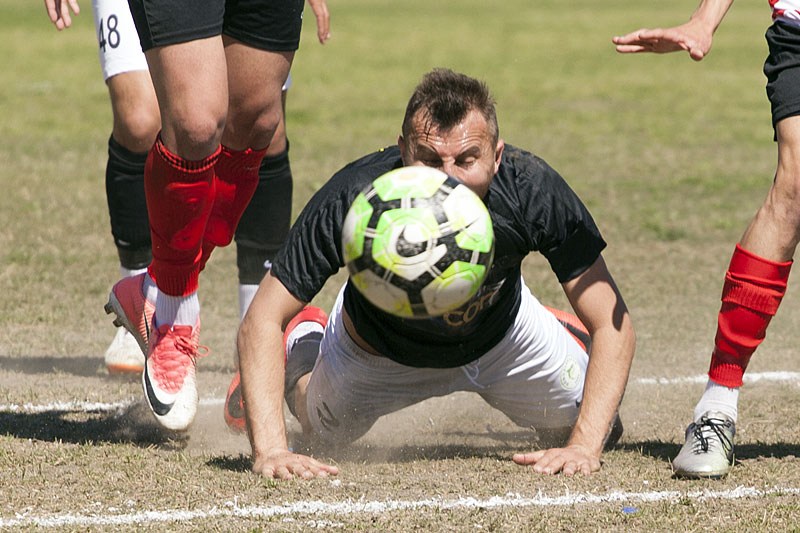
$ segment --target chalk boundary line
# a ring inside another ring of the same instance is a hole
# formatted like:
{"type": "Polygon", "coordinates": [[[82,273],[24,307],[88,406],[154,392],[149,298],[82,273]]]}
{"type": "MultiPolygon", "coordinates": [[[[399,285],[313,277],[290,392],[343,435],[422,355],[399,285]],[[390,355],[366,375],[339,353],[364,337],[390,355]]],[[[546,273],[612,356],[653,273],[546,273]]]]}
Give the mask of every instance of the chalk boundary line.
{"type": "Polygon", "coordinates": [[[800,488],[788,487],[761,490],[753,487],[740,486],[729,490],[627,492],[615,491],[604,494],[582,493],[567,493],[556,496],[550,496],[540,493],[531,499],[515,494],[508,494],[503,497],[497,496],[483,500],[470,497],[447,500],[436,498],[415,501],[403,500],[324,502],[319,500],[303,501],[278,505],[239,507],[236,502],[227,501],[220,507],[215,506],[205,509],[183,510],[142,511],[124,514],[107,513],[75,514],[69,513],[34,516],[18,513],[15,518],[0,518],[0,528],[35,526],[42,527],[116,525],[125,525],[161,522],[172,522],[225,517],[244,518],[267,518],[283,516],[288,520],[305,519],[315,521],[311,527],[328,527],[340,525],[329,520],[313,520],[317,517],[342,518],[346,515],[361,514],[375,514],[401,510],[434,510],[487,509],[507,507],[523,508],[537,506],[572,506],[578,504],[627,503],[643,503],[667,501],[675,503],[688,499],[699,501],[757,498],[773,495],[800,495],[800,488]]]}
{"type": "MultiPolygon", "coordinates": [[[[97,402],[79,401],[55,402],[48,404],[0,404],[0,412],[17,413],[70,412],[100,412],[115,411],[126,408],[133,404],[136,400],[132,399],[124,402],[97,402]]],[[[706,374],[671,378],[635,378],[630,381],[628,385],[672,385],[706,383],[708,378],[706,374]]],[[[745,374],[744,383],[767,382],[793,382],[800,385],[800,372],[793,372],[780,371],[745,374]]],[[[224,403],[224,398],[204,398],[199,401],[200,405],[209,406],[220,405],[224,403]]]]}

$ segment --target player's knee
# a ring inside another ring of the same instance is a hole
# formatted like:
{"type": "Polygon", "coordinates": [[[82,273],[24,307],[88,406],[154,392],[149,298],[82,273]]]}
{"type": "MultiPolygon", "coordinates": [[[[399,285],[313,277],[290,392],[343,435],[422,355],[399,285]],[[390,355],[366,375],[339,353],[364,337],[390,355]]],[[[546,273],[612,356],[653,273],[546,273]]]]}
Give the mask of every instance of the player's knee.
{"type": "Polygon", "coordinates": [[[195,111],[187,113],[162,126],[162,131],[169,134],[175,141],[177,155],[189,160],[199,160],[205,158],[216,150],[220,141],[225,123],[225,117],[224,113],[220,115],[210,112],[195,111]]]}
{"type": "Polygon", "coordinates": [[[235,140],[241,145],[256,149],[260,149],[268,146],[278,128],[282,115],[282,111],[279,105],[260,105],[249,101],[246,105],[242,105],[231,111],[229,118],[232,132],[239,132],[235,140]]]}
{"type": "Polygon", "coordinates": [[[776,180],[759,212],[759,216],[765,217],[771,225],[775,226],[775,230],[783,234],[800,234],[800,210],[798,206],[800,202],[800,169],[798,169],[797,178],[790,178],[780,174],[776,178],[776,180]]]}
{"type": "Polygon", "coordinates": [[[154,142],[161,125],[160,118],[156,108],[155,113],[145,107],[137,109],[131,109],[127,110],[116,119],[114,123],[114,137],[124,147],[134,152],[141,152],[148,151],[154,142]]]}

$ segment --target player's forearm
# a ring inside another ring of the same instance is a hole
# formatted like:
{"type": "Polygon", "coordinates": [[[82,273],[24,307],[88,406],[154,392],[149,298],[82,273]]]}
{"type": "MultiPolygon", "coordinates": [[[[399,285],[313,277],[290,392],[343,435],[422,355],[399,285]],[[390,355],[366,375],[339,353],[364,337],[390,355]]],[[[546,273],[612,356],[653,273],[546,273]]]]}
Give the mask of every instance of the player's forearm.
{"type": "Polygon", "coordinates": [[[287,450],[287,444],[283,412],[284,369],[280,328],[270,334],[269,327],[246,319],[239,332],[238,343],[243,398],[252,453],[255,459],[277,449],[287,450]]]}
{"type": "Polygon", "coordinates": [[[599,457],[602,451],[605,440],[623,397],[634,352],[635,344],[634,334],[629,315],[625,313],[619,329],[610,326],[596,331],[593,335],[593,347],[587,370],[583,399],[578,419],[569,440],[568,445],[580,446],[599,457]]]}
{"type": "Polygon", "coordinates": [[[734,0],[702,0],[700,4],[690,18],[691,21],[701,24],[711,35],[715,32],[732,4],[734,0]]]}

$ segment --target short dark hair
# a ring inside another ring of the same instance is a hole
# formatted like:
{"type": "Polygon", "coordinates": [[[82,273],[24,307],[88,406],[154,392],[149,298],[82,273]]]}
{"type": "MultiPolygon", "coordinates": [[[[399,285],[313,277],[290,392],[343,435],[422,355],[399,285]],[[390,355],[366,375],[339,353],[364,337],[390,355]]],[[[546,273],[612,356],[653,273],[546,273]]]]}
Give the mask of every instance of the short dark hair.
{"type": "Polygon", "coordinates": [[[495,108],[495,102],[484,82],[445,68],[437,68],[423,76],[408,102],[402,127],[402,134],[407,139],[413,134],[413,120],[419,111],[423,110],[427,122],[426,131],[435,128],[441,131],[448,131],[462,121],[471,110],[478,110],[486,120],[493,143],[497,142],[499,134],[495,108]]]}

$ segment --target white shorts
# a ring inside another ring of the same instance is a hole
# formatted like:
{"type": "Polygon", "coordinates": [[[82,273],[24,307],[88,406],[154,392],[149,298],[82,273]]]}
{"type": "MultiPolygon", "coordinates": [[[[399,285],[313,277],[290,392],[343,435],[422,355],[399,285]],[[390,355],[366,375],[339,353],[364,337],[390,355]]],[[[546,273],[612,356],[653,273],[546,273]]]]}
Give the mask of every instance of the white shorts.
{"type": "Polygon", "coordinates": [[[551,312],[546,310],[522,283],[520,310],[512,327],[497,345],[477,360],[465,366],[447,369],[409,367],[383,357],[372,355],[359,348],[344,329],[342,318],[342,292],[340,292],[329,319],[307,390],[307,408],[312,427],[322,440],[339,442],[352,441],[366,433],[379,417],[432,397],[443,396],[456,391],[474,391],[520,426],[545,430],[572,427],[576,421],[583,392],[588,356],[551,312]]]}
{"type": "Polygon", "coordinates": [[[100,65],[103,71],[104,80],[125,72],[141,70],[147,70],[148,67],[130,11],[127,0],[92,0],[96,34],[98,41],[100,65]]]}

